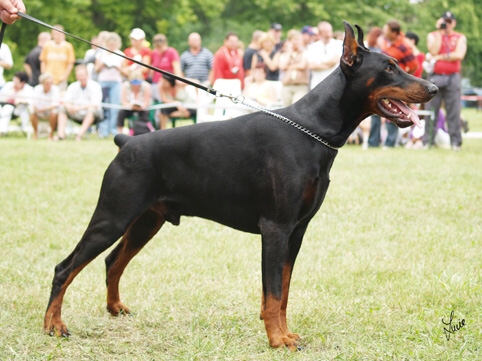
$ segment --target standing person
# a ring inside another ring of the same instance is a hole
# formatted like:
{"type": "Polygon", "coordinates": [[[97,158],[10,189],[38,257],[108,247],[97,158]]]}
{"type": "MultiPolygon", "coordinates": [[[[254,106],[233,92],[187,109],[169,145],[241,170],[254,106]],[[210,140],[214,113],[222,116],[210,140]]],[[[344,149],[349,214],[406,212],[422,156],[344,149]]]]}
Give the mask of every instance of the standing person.
{"type": "Polygon", "coordinates": [[[244,76],[243,59],[239,50],[239,38],[236,33],[230,32],[225,36],[224,45],[218,49],[214,56],[213,71],[213,84],[217,78],[227,79],[239,79],[243,88],[244,82],[244,76]]]}
{"type": "MultiPolygon", "coordinates": [[[[124,50],[125,55],[137,61],[141,61],[145,64],[150,65],[151,55],[151,50],[144,46],[146,36],[144,31],[139,28],[134,28],[131,32],[129,36],[131,46],[124,50]]],[[[129,60],[125,59],[122,68],[122,72],[127,78],[131,72],[137,69],[141,69],[145,80],[148,76],[148,68],[140,65],[129,60]]]]}
{"type": "Polygon", "coordinates": [[[245,74],[245,77],[250,77],[251,69],[253,68],[252,64],[253,56],[258,54],[260,47],[259,41],[260,37],[265,33],[260,30],[255,30],[252,34],[251,41],[248,45],[243,55],[243,66],[245,74]]]}
{"type": "Polygon", "coordinates": [[[29,77],[29,84],[33,87],[39,84],[39,78],[41,71],[41,66],[40,55],[43,47],[47,42],[51,40],[51,34],[48,32],[42,32],[38,34],[37,42],[37,46],[32,49],[26,57],[23,65],[25,71],[29,77]]]}
{"type": "Polygon", "coordinates": [[[0,17],[3,23],[12,24],[17,20],[21,18],[17,14],[19,11],[26,14],[26,9],[24,4],[22,0],[0,0],[0,17]]]}
{"type": "Polygon", "coordinates": [[[304,45],[307,49],[308,47],[308,46],[317,40],[316,38],[317,36],[313,30],[313,29],[311,26],[307,25],[305,27],[304,25],[301,31],[303,38],[304,45]]]}
{"type": "MultiPolygon", "coordinates": [[[[417,59],[414,55],[411,47],[401,30],[401,26],[399,22],[395,20],[390,20],[382,27],[383,35],[377,39],[382,52],[396,59],[401,68],[406,72],[413,75],[417,70],[419,66],[417,59]]],[[[399,129],[393,122],[386,121],[385,125],[387,130],[387,137],[384,144],[384,149],[395,147],[397,141],[399,129]]]]}
{"type": "Polygon", "coordinates": [[[309,72],[306,51],[303,44],[302,33],[295,29],[291,34],[289,43],[287,41],[287,50],[281,53],[279,61],[279,69],[283,72],[282,81],[282,101],[284,107],[294,103],[302,97],[308,92],[309,80],[309,72]]]}
{"type": "Polygon", "coordinates": [[[429,77],[430,81],[439,87],[439,91],[435,97],[430,101],[429,106],[434,111],[434,123],[426,122],[424,138],[424,144],[428,146],[433,145],[435,133],[433,125],[437,124],[441,102],[444,101],[446,112],[446,117],[452,150],[460,150],[462,142],[461,129],[461,120],[460,116],[461,108],[460,98],[461,94],[461,63],[466,54],[467,48],[467,40],[465,35],[454,30],[456,26],[456,19],[453,13],[447,11],[436,22],[436,30],[428,34],[427,39],[427,45],[429,52],[427,56],[427,61],[436,60],[433,72],[429,77]]]}
{"type": "Polygon", "coordinates": [[[60,104],[60,92],[58,87],[53,84],[53,77],[49,73],[45,73],[39,76],[39,84],[33,89],[32,102],[32,111],[30,118],[34,132],[33,138],[35,141],[38,137],[38,123],[39,119],[49,119],[50,129],[49,140],[53,140],[54,134],[56,130],[57,124],[58,109],[60,104]]]}
{"type": "Polygon", "coordinates": [[[318,24],[319,36],[319,40],[313,43],[308,47],[307,54],[309,68],[311,73],[310,90],[311,90],[335,70],[339,64],[342,53],[343,47],[342,41],[333,38],[333,30],[332,26],[329,22],[323,21],[318,24]]]}
{"type": "Polygon", "coordinates": [[[6,81],[3,75],[4,73],[4,69],[11,69],[13,65],[13,60],[11,51],[8,45],[4,43],[2,43],[0,49],[0,89],[3,87],[6,81]]]}
{"type": "Polygon", "coordinates": [[[76,81],[69,85],[63,100],[64,106],[60,106],[58,117],[58,139],[64,139],[67,122],[69,118],[82,125],[75,139],[80,141],[87,130],[94,124],[102,120],[103,116],[101,105],[102,101],[102,89],[99,83],[89,78],[86,65],[82,64],[75,68],[76,81]]]}
{"type": "Polygon", "coordinates": [[[211,76],[214,55],[210,50],[202,46],[202,40],[200,34],[194,32],[188,35],[188,41],[189,49],[182,53],[180,59],[181,70],[184,76],[191,79],[195,79],[204,84],[208,84],[211,76]]]}
{"type": "Polygon", "coordinates": [[[274,40],[275,42],[275,49],[276,51],[280,51],[283,46],[283,43],[281,39],[282,35],[282,25],[279,23],[274,22],[276,23],[272,23],[268,32],[274,40]]]}
{"type": "MultiPolygon", "coordinates": [[[[182,76],[179,53],[175,48],[169,46],[167,37],[163,34],[156,34],[153,39],[154,48],[151,53],[151,65],[155,67],[173,74],[177,76],[182,76]]],[[[159,82],[163,75],[159,72],[149,70],[149,79],[151,79],[151,95],[153,99],[160,102],[161,100],[159,92],[159,82]]]]}
{"type": "Polygon", "coordinates": [[[416,58],[419,64],[419,66],[417,70],[412,74],[420,79],[422,76],[423,71],[423,67],[422,65],[425,60],[425,54],[421,51],[418,48],[418,46],[419,38],[417,34],[412,32],[407,32],[405,36],[407,40],[409,45],[411,46],[413,54],[416,58]]]}
{"type": "Polygon", "coordinates": [[[8,133],[8,128],[13,115],[20,117],[22,125],[21,126],[23,131],[26,131],[29,124],[29,102],[32,96],[32,89],[28,84],[28,75],[24,72],[16,72],[12,81],[6,83],[0,91],[0,117],[0,136],[4,133],[8,133]]]}
{"type": "Polygon", "coordinates": [[[257,68],[259,63],[263,63],[265,67],[266,73],[266,80],[271,81],[279,81],[279,61],[280,53],[275,50],[274,44],[274,40],[268,33],[264,33],[259,40],[260,48],[257,54],[253,54],[252,65],[252,71],[257,68]]]}
{"type": "MultiPolygon", "coordinates": [[[[370,129],[368,139],[368,147],[372,148],[380,146],[381,140],[381,130],[382,122],[381,117],[377,114],[373,114],[370,118],[370,129]]],[[[366,45],[370,51],[375,52],[381,52],[378,39],[384,34],[381,28],[377,26],[373,26],[370,30],[367,35],[366,45]]],[[[364,150],[366,147],[366,142],[363,145],[364,150]]]]}
{"type": "MultiPolygon", "coordinates": [[[[115,105],[120,105],[121,84],[123,79],[121,70],[123,58],[115,54],[123,55],[123,52],[120,50],[122,43],[120,36],[116,33],[112,32],[105,37],[105,42],[104,46],[113,53],[101,50],[97,54],[95,61],[95,72],[97,75],[97,79],[102,88],[103,96],[103,102],[115,105]]],[[[117,134],[117,123],[118,109],[114,107],[107,108],[104,120],[99,123],[98,128],[100,137],[104,138],[108,136],[117,134]]]]}
{"type": "MultiPolygon", "coordinates": [[[[41,73],[49,72],[53,76],[54,82],[60,89],[62,91],[66,89],[68,84],[68,79],[74,66],[75,60],[74,48],[70,43],[65,40],[65,35],[57,30],[52,30],[51,34],[53,40],[46,43],[42,49],[40,56],[41,64],[41,73]]],[[[64,30],[63,25],[54,25],[54,27],[60,30],[64,30]]]]}

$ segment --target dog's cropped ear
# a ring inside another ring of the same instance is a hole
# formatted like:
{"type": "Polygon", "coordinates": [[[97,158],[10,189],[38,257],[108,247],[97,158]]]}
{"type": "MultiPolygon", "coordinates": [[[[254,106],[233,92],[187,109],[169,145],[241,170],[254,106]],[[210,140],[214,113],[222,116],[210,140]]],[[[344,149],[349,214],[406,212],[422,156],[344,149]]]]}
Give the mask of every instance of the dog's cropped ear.
{"type": "Polygon", "coordinates": [[[363,44],[363,32],[361,28],[357,25],[356,25],[358,32],[358,42],[355,38],[354,31],[352,27],[348,22],[344,21],[345,31],[345,35],[343,45],[342,63],[346,64],[347,66],[352,67],[356,62],[361,60],[360,54],[360,50],[363,50],[367,48],[363,44]]]}
{"type": "Polygon", "coordinates": [[[363,30],[359,25],[355,24],[356,30],[357,28],[358,36],[358,42],[359,46],[366,50],[370,50],[365,46],[364,41],[364,34],[363,30]]]}

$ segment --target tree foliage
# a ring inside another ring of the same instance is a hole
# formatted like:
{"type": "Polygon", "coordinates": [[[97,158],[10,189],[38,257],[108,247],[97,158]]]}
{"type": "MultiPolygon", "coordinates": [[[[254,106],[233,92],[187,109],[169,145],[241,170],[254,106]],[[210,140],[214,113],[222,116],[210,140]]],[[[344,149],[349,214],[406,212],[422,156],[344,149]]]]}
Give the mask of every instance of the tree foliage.
{"type": "MultiPolygon", "coordinates": [[[[482,8],[479,0],[456,1],[452,0],[324,0],[249,0],[138,0],[134,2],[111,0],[25,0],[30,15],[50,24],[62,24],[67,31],[88,40],[102,30],[115,31],[124,39],[124,47],[128,45],[128,34],[133,27],[140,27],[146,32],[149,41],[155,33],[163,33],[167,35],[170,45],[182,51],[187,47],[186,42],[187,35],[194,30],[203,36],[204,45],[214,51],[221,45],[225,34],[229,31],[235,31],[245,43],[249,43],[253,31],[257,29],[266,30],[273,21],[283,24],[284,32],[292,28],[300,28],[305,25],[315,25],[323,19],[332,23],[335,30],[343,30],[343,20],[358,24],[367,31],[372,26],[382,26],[387,20],[396,19],[402,23],[403,30],[416,32],[421,38],[419,46],[422,51],[426,51],[426,34],[434,29],[435,20],[446,10],[454,12],[457,17],[457,30],[464,33],[468,40],[468,53],[463,65],[464,76],[470,78],[474,84],[482,85],[482,43],[480,34],[482,30],[482,8]]],[[[23,58],[36,44],[36,38],[38,33],[47,29],[24,19],[7,28],[5,40],[11,47],[14,54],[15,66],[8,74],[22,69],[23,58]]],[[[78,58],[82,58],[89,45],[70,39],[73,44],[78,58]]]]}

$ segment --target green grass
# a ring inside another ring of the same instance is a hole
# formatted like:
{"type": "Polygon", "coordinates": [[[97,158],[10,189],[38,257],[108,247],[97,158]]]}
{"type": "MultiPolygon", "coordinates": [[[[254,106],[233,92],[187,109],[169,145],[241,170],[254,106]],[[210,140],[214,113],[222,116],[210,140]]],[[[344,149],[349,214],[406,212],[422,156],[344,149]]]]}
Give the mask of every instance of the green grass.
{"type": "MultiPolygon", "coordinates": [[[[67,341],[42,334],[43,316],[49,295],[54,266],[70,253],[84,230],[95,206],[103,171],[117,152],[112,141],[88,140],[80,143],[72,141],[52,143],[42,139],[36,142],[10,137],[0,139],[0,237],[3,246],[0,261],[0,360],[399,360],[480,360],[482,356],[482,292],[481,287],[482,181],[481,170],[482,139],[466,139],[461,153],[446,150],[410,151],[402,149],[362,151],[359,147],[346,146],[340,152],[331,172],[332,183],[324,204],[309,227],[294,272],[288,317],[292,331],[302,334],[305,351],[298,353],[269,348],[263,325],[258,318],[261,288],[259,237],[239,232],[201,219],[183,217],[180,227],[166,225],[127,268],[121,283],[122,300],[135,312],[132,317],[113,318],[105,312],[104,254],[82,271],[67,291],[62,316],[73,335],[67,341]],[[448,320],[453,309],[456,321],[465,319],[466,325],[447,341],[444,335],[442,319],[448,320]]],[[[472,131],[482,131],[482,113],[465,113],[472,131]]]]}

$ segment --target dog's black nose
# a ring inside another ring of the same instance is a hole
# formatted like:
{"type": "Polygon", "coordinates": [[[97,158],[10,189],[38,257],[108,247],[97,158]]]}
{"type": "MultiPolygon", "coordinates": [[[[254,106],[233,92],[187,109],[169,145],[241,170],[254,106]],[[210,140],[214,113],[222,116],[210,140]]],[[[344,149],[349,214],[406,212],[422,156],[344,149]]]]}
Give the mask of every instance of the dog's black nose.
{"type": "Polygon", "coordinates": [[[431,83],[430,82],[427,86],[427,89],[430,95],[435,96],[437,94],[438,90],[439,90],[437,86],[431,83]]]}

